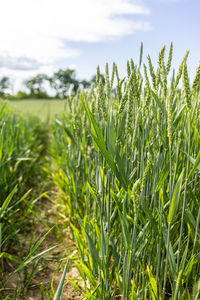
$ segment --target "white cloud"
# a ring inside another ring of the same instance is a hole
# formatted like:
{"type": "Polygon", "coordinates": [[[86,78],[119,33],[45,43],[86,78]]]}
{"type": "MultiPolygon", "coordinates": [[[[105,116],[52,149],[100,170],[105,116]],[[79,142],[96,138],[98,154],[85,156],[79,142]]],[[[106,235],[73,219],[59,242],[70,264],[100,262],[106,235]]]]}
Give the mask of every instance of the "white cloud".
{"type": "Polygon", "coordinates": [[[80,51],[66,46],[68,41],[76,41],[97,42],[109,39],[117,38],[143,30],[144,31],[151,29],[151,25],[147,22],[141,21],[134,21],[133,18],[126,18],[125,15],[145,15],[149,14],[149,10],[141,5],[141,1],[135,0],[52,0],[0,0],[1,13],[0,24],[0,66],[9,69],[42,69],[46,66],[52,66],[59,59],[80,55],[80,51]]]}
{"type": "Polygon", "coordinates": [[[8,55],[0,55],[0,65],[1,69],[2,67],[6,68],[10,70],[34,70],[39,68],[40,66],[40,64],[34,59],[26,57],[20,56],[16,58],[17,57],[11,57],[8,55]]]}

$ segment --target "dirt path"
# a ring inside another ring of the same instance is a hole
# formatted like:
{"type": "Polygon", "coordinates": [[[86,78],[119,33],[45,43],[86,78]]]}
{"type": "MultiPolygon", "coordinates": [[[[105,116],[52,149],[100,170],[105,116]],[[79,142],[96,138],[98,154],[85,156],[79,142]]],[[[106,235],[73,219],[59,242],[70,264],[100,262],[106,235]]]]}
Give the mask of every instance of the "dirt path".
{"type": "MultiPolygon", "coordinates": [[[[41,292],[41,284],[43,284],[45,293],[44,294],[44,299],[53,299],[50,295],[53,289],[55,293],[60,281],[65,263],[67,258],[75,251],[75,247],[69,229],[69,225],[67,229],[63,227],[63,222],[59,216],[56,210],[56,206],[51,200],[47,200],[43,202],[42,207],[39,212],[42,220],[47,220],[47,223],[50,228],[56,225],[53,230],[49,233],[41,245],[41,251],[48,249],[56,245],[56,247],[47,254],[43,259],[40,269],[37,273],[33,279],[33,283],[29,288],[25,299],[29,300],[42,299],[41,292]],[[61,266],[59,265],[63,262],[61,266]]],[[[80,295],[70,283],[66,281],[63,290],[62,299],[64,300],[81,299],[80,295]]],[[[66,275],[66,278],[78,278],[79,276],[77,269],[71,264],[66,275]]],[[[36,226],[36,230],[37,234],[42,236],[48,231],[42,222],[38,222],[36,226]]],[[[55,198],[59,196],[53,196],[55,202],[55,198]]]]}
{"type": "MultiPolygon", "coordinates": [[[[9,298],[7,299],[28,300],[45,300],[53,299],[53,294],[55,293],[61,278],[66,259],[70,257],[75,250],[75,247],[70,233],[68,224],[64,226],[63,222],[59,216],[55,202],[55,198],[59,195],[51,194],[50,199],[52,200],[43,199],[40,204],[36,214],[32,220],[35,238],[44,236],[50,228],[53,228],[39,247],[37,252],[41,252],[50,248],[56,246],[54,249],[48,252],[43,256],[40,259],[37,263],[35,262],[31,263],[26,270],[27,274],[25,276],[24,271],[20,274],[14,275],[6,288],[9,295],[18,288],[19,292],[16,298],[9,298]],[[35,273],[32,277],[31,273],[34,271],[35,273]]],[[[65,300],[75,300],[81,299],[80,293],[66,280],[63,290],[62,299],[65,300]]],[[[78,278],[79,276],[77,269],[70,263],[66,277],[67,278],[78,278]]],[[[22,233],[20,239],[23,240],[28,239],[22,233]]],[[[31,242],[28,240],[27,244],[31,242]]]]}

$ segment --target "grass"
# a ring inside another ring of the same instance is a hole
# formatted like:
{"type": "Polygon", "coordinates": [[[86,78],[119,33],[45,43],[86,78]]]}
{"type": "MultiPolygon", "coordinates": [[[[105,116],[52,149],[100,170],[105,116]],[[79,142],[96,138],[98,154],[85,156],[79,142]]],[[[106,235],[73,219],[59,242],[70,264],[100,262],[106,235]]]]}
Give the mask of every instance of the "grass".
{"type": "Polygon", "coordinates": [[[39,117],[42,121],[51,120],[57,115],[61,114],[62,113],[66,110],[66,101],[64,100],[45,100],[35,99],[32,99],[28,100],[9,100],[8,103],[10,107],[14,109],[17,113],[24,114],[30,114],[30,115],[39,117]]]}
{"type": "MultiPolygon", "coordinates": [[[[63,242],[63,238],[66,234],[60,230],[59,219],[57,215],[55,220],[56,205],[53,204],[53,198],[56,203],[56,197],[53,192],[54,188],[50,177],[51,169],[51,162],[49,158],[50,134],[50,125],[31,113],[27,116],[25,112],[19,114],[14,110],[4,101],[0,101],[0,299],[24,299],[33,294],[36,299],[40,298],[43,299],[47,297],[52,300],[54,296],[54,287],[57,283],[56,277],[60,269],[68,248],[72,248],[72,243],[69,239],[69,234],[63,242]],[[55,221],[51,221],[53,217],[55,221]]],[[[68,295],[66,287],[64,291],[68,295]]]]}
{"type": "MultiPolygon", "coordinates": [[[[24,280],[21,276],[21,282],[29,280],[27,272],[27,267],[29,263],[33,263],[34,257],[36,261],[41,257],[38,248],[43,239],[35,239],[33,228],[31,221],[36,204],[42,196],[45,187],[44,183],[47,177],[44,168],[47,164],[46,157],[49,137],[47,125],[41,123],[39,119],[33,116],[23,118],[9,109],[5,102],[0,102],[0,258],[1,262],[0,267],[0,298],[5,296],[5,289],[8,283],[16,273],[24,272],[24,280]]],[[[13,294],[18,295],[18,288],[13,294]]]]}

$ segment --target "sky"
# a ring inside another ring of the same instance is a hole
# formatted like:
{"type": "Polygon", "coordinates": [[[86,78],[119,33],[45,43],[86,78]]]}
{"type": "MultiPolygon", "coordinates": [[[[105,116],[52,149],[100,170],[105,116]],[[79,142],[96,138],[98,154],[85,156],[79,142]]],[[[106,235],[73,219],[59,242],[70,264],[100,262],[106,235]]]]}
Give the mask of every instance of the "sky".
{"type": "Polygon", "coordinates": [[[144,49],[144,62],[148,53],[156,65],[158,53],[165,44],[168,51],[171,41],[174,47],[173,66],[177,69],[185,53],[189,48],[190,54],[188,61],[190,76],[194,76],[197,67],[200,63],[200,40],[199,36],[200,26],[200,0],[0,0],[1,15],[0,20],[0,77],[8,76],[12,79],[15,89],[19,88],[22,81],[39,73],[44,73],[50,76],[59,69],[75,68],[78,79],[90,79],[96,72],[96,68],[99,64],[103,73],[107,61],[111,69],[113,61],[117,63],[120,75],[124,76],[126,72],[126,61],[131,58],[137,63],[139,59],[140,45],[143,41],[144,49]]]}

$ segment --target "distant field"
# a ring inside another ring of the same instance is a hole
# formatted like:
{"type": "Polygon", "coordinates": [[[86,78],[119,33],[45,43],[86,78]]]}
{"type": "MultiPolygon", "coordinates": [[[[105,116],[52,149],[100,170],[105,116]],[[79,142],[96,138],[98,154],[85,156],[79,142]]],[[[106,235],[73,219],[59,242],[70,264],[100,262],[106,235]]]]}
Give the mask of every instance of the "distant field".
{"type": "Polygon", "coordinates": [[[11,107],[17,112],[24,114],[31,114],[37,116],[44,121],[50,119],[50,120],[55,117],[55,116],[60,114],[66,110],[66,101],[64,100],[47,100],[43,99],[41,100],[35,99],[31,99],[29,100],[9,100],[8,102],[11,107]]]}

